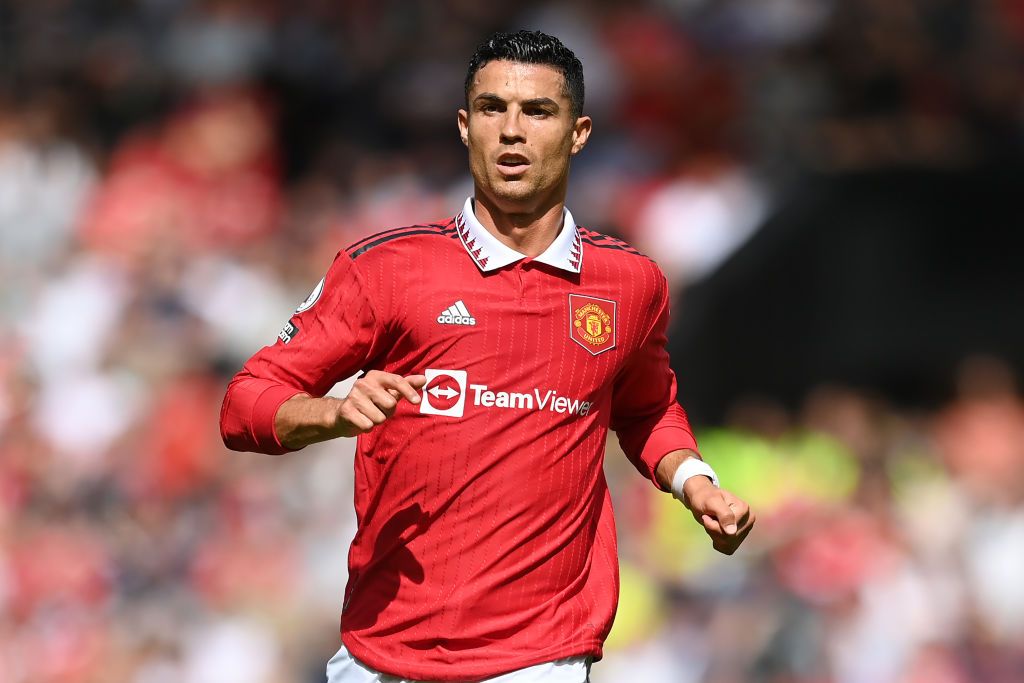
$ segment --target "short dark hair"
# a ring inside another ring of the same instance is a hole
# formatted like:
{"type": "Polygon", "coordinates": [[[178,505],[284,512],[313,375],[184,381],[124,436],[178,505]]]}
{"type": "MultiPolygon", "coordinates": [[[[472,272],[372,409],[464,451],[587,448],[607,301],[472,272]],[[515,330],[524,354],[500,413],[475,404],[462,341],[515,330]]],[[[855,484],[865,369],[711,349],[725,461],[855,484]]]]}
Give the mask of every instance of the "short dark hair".
{"type": "Polygon", "coordinates": [[[582,116],[584,97],[584,81],[582,64],[575,54],[557,38],[539,31],[521,30],[513,33],[498,32],[491,35],[479,45],[471,58],[465,82],[465,92],[468,108],[468,97],[475,76],[479,69],[491,61],[504,60],[521,63],[551,66],[560,71],[563,77],[563,93],[570,99],[571,112],[574,117],[582,116]]]}

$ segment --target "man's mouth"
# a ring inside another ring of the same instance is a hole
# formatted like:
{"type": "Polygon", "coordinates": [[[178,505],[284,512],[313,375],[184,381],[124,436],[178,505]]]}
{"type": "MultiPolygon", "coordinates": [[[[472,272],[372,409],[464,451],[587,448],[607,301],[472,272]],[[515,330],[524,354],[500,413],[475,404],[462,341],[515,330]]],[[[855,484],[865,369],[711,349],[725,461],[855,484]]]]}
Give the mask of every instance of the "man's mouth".
{"type": "Polygon", "coordinates": [[[517,154],[504,154],[498,157],[497,164],[499,168],[503,173],[512,174],[524,171],[530,162],[525,156],[517,154]]]}

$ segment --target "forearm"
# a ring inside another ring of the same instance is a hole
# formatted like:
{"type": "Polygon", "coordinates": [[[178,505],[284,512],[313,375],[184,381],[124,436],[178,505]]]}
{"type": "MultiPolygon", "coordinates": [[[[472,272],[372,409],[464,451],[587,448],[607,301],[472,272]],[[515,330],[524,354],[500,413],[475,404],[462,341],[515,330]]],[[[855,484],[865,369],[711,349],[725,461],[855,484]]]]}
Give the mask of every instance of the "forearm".
{"type": "Polygon", "coordinates": [[[655,473],[657,483],[664,491],[670,491],[673,478],[679,465],[689,457],[701,458],[695,451],[688,449],[680,449],[668,453],[661,459],[656,468],[655,473]]]}
{"type": "Polygon", "coordinates": [[[403,399],[415,405],[420,402],[419,391],[427,381],[424,375],[405,376],[372,370],[355,382],[347,396],[343,400],[330,397],[314,398],[305,393],[298,394],[281,403],[275,415],[274,430],[278,441],[288,449],[295,450],[310,444],[341,437],[355,436],[367,432],[389,419],[403,399]]]}
{"type": "Polygon", "coordinates": [[[345,435],[338,420],[338,414],[341,400],[330,397],[315,398],[301,392],[281,404],[274,418],[274,430],[281,444],[291,450],[296,450],[311,444],[333,439],[345,435]]]}

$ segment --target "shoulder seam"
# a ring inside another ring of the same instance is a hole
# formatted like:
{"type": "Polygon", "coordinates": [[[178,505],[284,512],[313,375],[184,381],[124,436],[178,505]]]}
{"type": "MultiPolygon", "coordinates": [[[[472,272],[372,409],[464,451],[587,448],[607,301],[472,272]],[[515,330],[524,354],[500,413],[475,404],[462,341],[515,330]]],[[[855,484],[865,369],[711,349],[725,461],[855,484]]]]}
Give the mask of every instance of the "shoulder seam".
{"type": "Polygon", "coordinates": [[[653,261],[650,257],[644,254],[624,241],[614,237],[585,228],[581,228],[581,238],[583,242],[591,246],[600,248],[618,250],[646,258],[653,261]]]}
{"type": "Polygon", "coordinates": [[[385,230],[380,230],[371,234],[363,238],[360,238],[351,244],[345,247],[345,251],[351,251],[360,247],[362,243],[369,242],[374,239],[383,237],[387,234],[404,230],[420,229],[441,228],[452,223],[452,218],[442,223],[416,223],[412,225],[404,225],[401,227],[390,227],[385,230]]]}
{"type": "Polygon", "coordinates": [[[436,224],[418,225],[384,231],[359,240],[344,250],[350,258],[354,259],[370,250],[387,242],[405,237],[417,235],[430,235],[449,236],[456,235],[452,220],[444,224],[436,224]]]}
{"type": "Polygon", "coordinates": [[[581,235],[582,238],[597,242],[606,242],[630,249],[636,250],[635,248],[624,240],[586,228],[582,228],[584,234],[581,235]]]}

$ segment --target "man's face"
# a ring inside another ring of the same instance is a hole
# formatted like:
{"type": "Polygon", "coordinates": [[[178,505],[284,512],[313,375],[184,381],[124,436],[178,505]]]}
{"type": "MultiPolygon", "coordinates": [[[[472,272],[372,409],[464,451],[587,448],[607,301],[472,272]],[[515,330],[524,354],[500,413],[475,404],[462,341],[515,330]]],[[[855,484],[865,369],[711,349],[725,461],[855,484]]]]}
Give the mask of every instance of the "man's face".
{"type": "Polygon", "coordinates": [[[490,62],[478,70],[469,93],[468,110],[459,110],[458,121],[461,136],[469,151],[470,167],[478,192],[483,192],[500,210],[510,213],[529,213],[535,211],[554,195],[563,201],[567,182],[570,157],[583,149],[591,129],[590,117],[573,118],[568,97],[563,93],[563,76],[554,67],[498,60],[490,62]]]}

